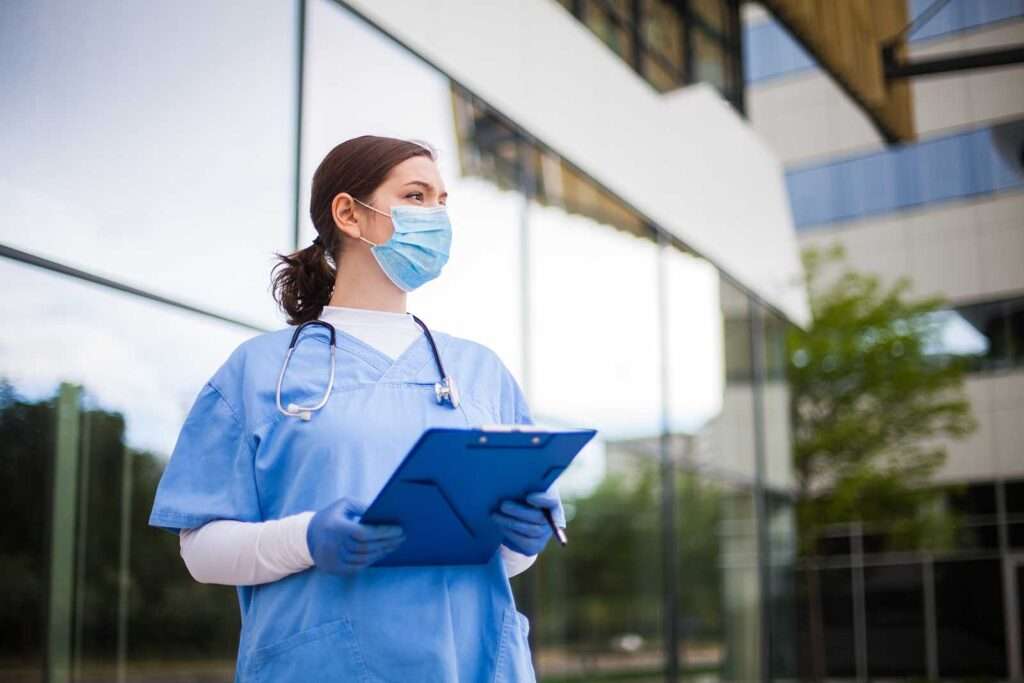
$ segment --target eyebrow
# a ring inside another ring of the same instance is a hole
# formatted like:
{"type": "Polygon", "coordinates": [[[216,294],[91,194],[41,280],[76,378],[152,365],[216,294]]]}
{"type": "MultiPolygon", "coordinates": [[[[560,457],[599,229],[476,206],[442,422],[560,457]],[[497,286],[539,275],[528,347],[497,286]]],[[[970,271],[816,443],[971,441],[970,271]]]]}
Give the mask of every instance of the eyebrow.
{"type": "MultiPolygon", "coordinates": [[[[406,183],[405,185],[420,185],[424,187],[429,190],[433,189],[433,186],[429,183],[422,181],[418,180],[414,180],[406,183]]],[[[442,197],[447,197],[449,193],[445,192],[440,195],[442,197]]]]}

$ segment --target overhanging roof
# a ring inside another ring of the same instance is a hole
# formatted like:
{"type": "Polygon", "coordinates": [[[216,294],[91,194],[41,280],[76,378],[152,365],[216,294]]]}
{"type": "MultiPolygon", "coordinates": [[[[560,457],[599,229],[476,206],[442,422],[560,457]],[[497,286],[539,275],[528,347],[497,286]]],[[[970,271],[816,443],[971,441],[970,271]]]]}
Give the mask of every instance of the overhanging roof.
{"type": "Polygon", "coordinates": [[[910,84],[905,80],[886,80],[883,47],[896,36],[901,37],[890,45],[895,59],[902,61],[906,58],[906,37],[899,34],[908,24],[907,0],[760,0],[763,4],[862,109],[885,140],[890,144],[911,142],[916,139],[910,84]]]}

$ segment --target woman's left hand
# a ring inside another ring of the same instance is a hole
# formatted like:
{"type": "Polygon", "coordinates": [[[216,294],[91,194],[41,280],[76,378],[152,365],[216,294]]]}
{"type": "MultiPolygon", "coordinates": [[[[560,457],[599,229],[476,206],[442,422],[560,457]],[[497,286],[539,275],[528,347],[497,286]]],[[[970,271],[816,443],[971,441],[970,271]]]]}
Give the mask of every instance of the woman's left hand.
{"type": "Polygon", "coordinates": [[[491,515],[492,519],[499,527],[503,534],[503,544],[510,549],[521,554],[529,556],[539,554],[552,536],[552,531],[543,512],[545,508],[553,511],[558,508],[559,500],[555,495],[545,492],[537,492],[526,495],[527,506],[516,500],[506,500],[501,503],[498,510],[491,515]]]}

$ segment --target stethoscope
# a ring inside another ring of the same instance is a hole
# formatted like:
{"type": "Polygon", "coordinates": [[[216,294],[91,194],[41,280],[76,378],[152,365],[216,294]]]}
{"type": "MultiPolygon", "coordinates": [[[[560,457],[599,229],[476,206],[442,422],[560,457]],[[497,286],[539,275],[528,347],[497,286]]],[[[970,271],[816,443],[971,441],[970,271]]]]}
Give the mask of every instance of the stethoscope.
{"type": "MultiPolygon", "coordinates": [[[[333,325],[323,320],[311,320],[299,325],[293,333],[277,382],[276,391],[276,401],[277,409],[286,416],[294,416],[306,421],[311,420],[312,412],[323,408],[329,399],[333,388],[335,376],[336,331],[333,325]],[[290,403],[285,409],[281,402],[281,390],[287,367],[297,345],[302,330],[306,327],[315,325],[324,326],[330,333],[330,373],[328,385],[321,400],[315,405],[307,406],[290,403]]],[[[447,376],[434,340],[427,326],[415,315],[410,314],[416,323],[421,327],[429,342],[441,379],[434,385],[437,404],[448,403],[453,410],[460,406],[460,398],[454,378],[447,376]]]]}

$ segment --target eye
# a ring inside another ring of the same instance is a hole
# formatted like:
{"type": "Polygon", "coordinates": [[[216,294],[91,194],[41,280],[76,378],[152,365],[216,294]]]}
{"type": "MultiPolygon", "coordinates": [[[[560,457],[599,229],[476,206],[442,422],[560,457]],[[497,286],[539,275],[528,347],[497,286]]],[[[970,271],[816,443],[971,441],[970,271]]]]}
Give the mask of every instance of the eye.
{"type": "Polygon", "coordinates": [[[420,192],[413,192],[415,193],[410,193],[406,195],[406,198],[415,197],[419,197],[421,201],[422,200],[423,194],[420,192]]]}

